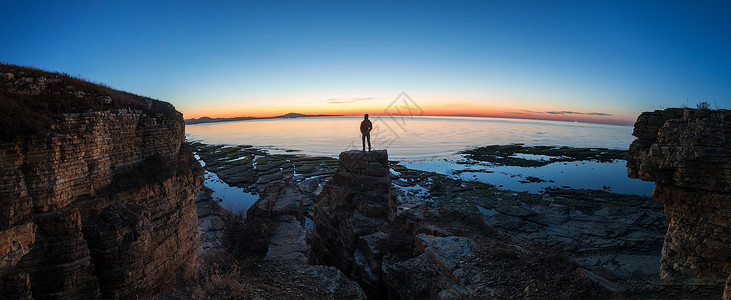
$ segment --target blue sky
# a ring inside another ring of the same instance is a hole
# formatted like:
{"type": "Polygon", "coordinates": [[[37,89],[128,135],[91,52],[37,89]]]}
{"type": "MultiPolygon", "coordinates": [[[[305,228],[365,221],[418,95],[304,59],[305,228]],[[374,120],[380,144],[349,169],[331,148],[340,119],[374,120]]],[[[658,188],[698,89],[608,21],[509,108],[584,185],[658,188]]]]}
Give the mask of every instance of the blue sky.
{"type": "Polygon", "coordinates": [[[128,91],[171,102],[188,117],[280,114],[289,112],[358,114],[362,111],[378,111],[404,90],[430,114],[508,115],[512,112],[536,117],[562,115],[568,120],[576,119],[612,123],[631,123],[640,112],[708,101],[715,108],[731,108],[731,6],[730,2],[620,1],[459,1],[429,2],[329,1],[325,2],[265,1],[146,2],[140,1],[4,1],[0,13],[0,61],[72,74],[128,91]],[[349,99],[353,101],[332,101],[328,99],[349,99]]]}

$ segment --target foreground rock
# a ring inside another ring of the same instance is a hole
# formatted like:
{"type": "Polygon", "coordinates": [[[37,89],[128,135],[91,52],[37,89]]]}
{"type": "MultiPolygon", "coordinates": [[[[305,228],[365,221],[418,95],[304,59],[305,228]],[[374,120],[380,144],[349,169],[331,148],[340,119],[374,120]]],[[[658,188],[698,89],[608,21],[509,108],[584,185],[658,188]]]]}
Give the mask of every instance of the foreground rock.
{"type": "Polygon", "coordinates": [[[589,297],[601,289],[580,273],[576,267],[563,256],[498,234],[484,223],[482,216],[456,207],[452,208],[423,201],[395,201],[391,192],[391,176],[385,151],[363,152],[357,150],[340,153],[340,166],[330,181],[325,184],[315,207],[314,229],[311,244],[310,262],[335,266],[359,284],[371,299],[436,299],[523,297],[563,297],[570,296],[589,297]]]}
{"type": "Polygon", "coordinates": [[[452,179],[442,174],[415,170],[396,165],[394,179],[394,197],[399,213],[413,205],[425,202],[436,207],[443,206],[451,210],[479,214],[488,225],[501,233],[516,239],[556,250],[574,257],[573,261],[586,270],[596,274],[593,278],[602,278],[601,283],[610,282],[615,291],[624,291],[629,294],[651,293],[660,268],[660,254],[664,236],[667,226],[661,203],[646,196],[616,194],[601,190],[584,190],[565,188],[547,188],[540,194],[503,190],[489,184],[452,179]]]}
{"type": "Polygon", "coordinates": [[[312,241],[313,249],[312,259],[315,263],[335,266],[348,274],[352,271],[354,260],[353,256],[360,237],[384,230],[390,220],[394,217],[395,209],[391,196],[391,180],[388,163],[388,157],[385,150],[381,150],[365,152],[354,150],[341,153],[338,170],[324,186],[315,208],[314,225],[312,241]]]}
{"type": "Polygon", "coordinates": [[[17,135],[0,137],[0,204],[3,208],[0,214],[0,294],[8,298],[127,298],[152,296],[161,284],[176,276],[190,273],[197,259],[198,237],[196,210],[193,199],[203,184],[203,170],[184,144],[184,125],[181,114],[167,103],[115,91],[61,75],[6,65],[2,68],[15,68],[15,74],[0,82],[0,91],[5,100],[20,103],[47,102],[61,111],[57,112],[30,109],[21,105],[16,112],[37,117],[37,128],[15,128],[17,135]]]}
{"type": "Polygon", "coordinates": [[[725,284],[728,291],[728,278],[731,271],[731,110],[666,109],[662,111],[646,112],[639,116],[633,133],[637,138],[630,147],[627,168],[629,177],[656,182],[653,198],[663,201],[668,222],[668,229],[663,247],[661,277],[665,282],[690,291],[708,289],[720,296],[725,284]]]}
{"type": "MultiPolygon", "coordinates": [[[[310,294],[325,299],[365,299],[365,295],[360,287],[354,282],[348,278],[338,269],[331,266],[313,265],[308,265],[309,246],[306,240],[308,233],[304,226],[306,218],[310,218],[312,214],[313,204],[311,199],[296,185],[288,182],[270,184],[261,194],[260,198],[247,212],[247,222],[255,222],[259,218],[271,225],[272,231],[264,258],[259,261],[259,273],[272,282],[270,284],[280,283],[283,288],[296,281],[300,285],[310,282],[309,286],[300,288],[310,294]]],[[[265,293],[263,298],[302,297],[296,295],[297,290],[288,290],[276,291],[272,290],[265,293]]]]}
{"type": "Polygon", "coordinates": [[[222,239],[227,224],[235,219],[236,216],[230,211],[223,208],[212,197],[213,190],[204,186],[195,198],[197,217],[198,215],[198,226],[201,233],[200,237],[199,250],[201,253],[213,250],[222,250],[222,239]]]}

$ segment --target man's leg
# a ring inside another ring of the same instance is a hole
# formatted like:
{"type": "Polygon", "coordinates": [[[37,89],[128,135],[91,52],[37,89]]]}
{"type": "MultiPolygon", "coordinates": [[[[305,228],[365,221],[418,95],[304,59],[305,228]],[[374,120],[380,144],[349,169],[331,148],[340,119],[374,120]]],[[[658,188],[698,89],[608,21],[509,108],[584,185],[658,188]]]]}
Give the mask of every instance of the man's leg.
{"type": "MultiPolygon", "coordinates": [[[[366,134],[364,133],[362,133],[362,138],[363,150],[365,153],[365,144],[366,134]]],[[[369,138],[369,142],[370,144],[370,140],[369,138]]]]}
{"type": "Polygon", "coordinates": [[[370,132],[366,134],[368,142],[368,151],[371,151],[371,145],[370,136],[370,132]]]}

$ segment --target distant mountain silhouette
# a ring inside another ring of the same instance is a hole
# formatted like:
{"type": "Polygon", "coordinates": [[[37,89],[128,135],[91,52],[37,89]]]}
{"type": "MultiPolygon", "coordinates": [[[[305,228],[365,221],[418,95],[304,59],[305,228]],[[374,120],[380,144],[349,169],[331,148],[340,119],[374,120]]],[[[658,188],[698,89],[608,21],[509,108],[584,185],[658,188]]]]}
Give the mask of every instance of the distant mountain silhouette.
{"type": "Polygon", "coordinates": [[[245,117],[219,118],[213,118],[205,116],[200,118],[185,119],[185,123],[188,125],[206,123],[222,122],[235,121],[249,120],[256,119],[262,119],[285,118],[313,117],[334,116],[343,116],[341,115],[331,115],[323,114],[311,115],[291,112],[283,115],[270,117],[253,117],[249,116],[245,117]]]}

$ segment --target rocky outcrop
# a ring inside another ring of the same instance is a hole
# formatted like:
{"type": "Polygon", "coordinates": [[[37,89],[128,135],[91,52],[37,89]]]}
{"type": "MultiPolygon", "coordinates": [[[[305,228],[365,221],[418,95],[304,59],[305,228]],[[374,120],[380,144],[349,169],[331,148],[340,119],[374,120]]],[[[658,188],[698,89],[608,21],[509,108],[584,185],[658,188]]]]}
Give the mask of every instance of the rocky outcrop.
{"type": "Polygon", "coordinates": [[[338,170],[323,187],[315,209],[311,259],[315,263],[334,266],[348,274],[352,273],[355,263],[355,254],[360,238],[381,231],[385,231],[387,224],[395,217],[395,209],[391,194],[391,180],[387,152],[383,150],[365,152],[354,150],[340,153],[338,170]]]}
{"type": "Polygon", "coordinates": [[[662,252],[661,278],[666,282],[679,285],[691,290],[702,288],[722,291],[731,270],[731,110],[702,110],[685,108],[642,113],[638,118],[633,135],[638,138],[630,145],[627,167],[629,177],[656,182],[653,197],[663,202],[667,218],[668,228],[662,252]]]}
{"type": "Polygon", "coordinates": [[[371,152],[351,151],[340,153],[338,170],[324,186],[316,204],[310,256],[311,262],[334,266],[341,270],[360,285],[370,298],[436,298],[448,299],[489,295],[483,288],[478,292],[474,284],[480,281],[481,270],[473,265],[476,259],[477,246],[469,238],[457,236],[433,236],[444,231],[424,222],[424,217],[435,212],[426,212],[426,203],[406,204],[397,215],[391,192],[391,174],[385,149],[371,152]]]}
{"type": "Polygon", "coordinates": [[[222,240],[227,223],[231,222],[236,216],[233,212],[224,208],[216,201],[212,198],[213,190],[204,186],[195,198],[196,209],[198,220],[198,226],[200,230],[200,235],[199,252],[203,253],[212,250],[216,250],[223,249],[222,240]]]}
{"type": "Polygon", "coordinates": [[[276,279],[302,280],[302,276],[307,277],[307,281],[314,281],[318,283],[310,285],[306,289],[324,298],[333,299],[365,299],[365,295],[360,287],[354,282],[348,278],[339,270],[331,266],[309,265],[307,257],[310,249],[307,243],[308,232],[304,225],[307,218],[311,217],[313,205],[311,198],[304,193],[296,184],[288,182],[271,183],[262,193],[257,201],[247,212],[247,222],[251,222],[257,219],[265,219],[272,224],[272,232],[269,238],[266,254],[259,264],[269,275],[277,273],[276,279]]]}
{"type": "MultiPolygon", "coordinates": [[[[58,97],[47,100],[61,112],[44,115],[52,122],[45,129],[33,131],[33,135],[4,136],[0,145],[0,218],[1,294],[8,298],[122,298],[149,297],[163,283],[176,276],[188,274],[194,267],[198,251],[198,235],[196,209],[193,200],[203,183],[203,170],[184,144],[184,124],[181,115],[170,104],[129,94],[119,95],[96,95],[80,91],[61,102],[58,97]],[[86,96],[92,98],[85,112],[76,112],[75,101],[83,102],[86,96]],[[131,101],[140,105],[133,108],[116,107],[131,101]]],[[[53,94],[44,80],[27,93],[14,81],[4,82],[13,88],[2,90],[4,97],[29,97],[53,94]]],[[[45,74],[58,82],[59,75],[45,74]]]]}
{"type": "Polygon", "coordinates": [[[444,299],[465,298],[477,296],[474,286],[483,282],[481,271],[473,266],[477,256],[475,252],[478,248],[471,239],[464,237],[448,236],[450,237],[440,237],[428,235],[421,233],[416,236],[416,244],[417,248],[424,256],[428,256],[431,262],[437,266],[436,270],[445,287],[439,294],[439,298],[444,299]]]}

